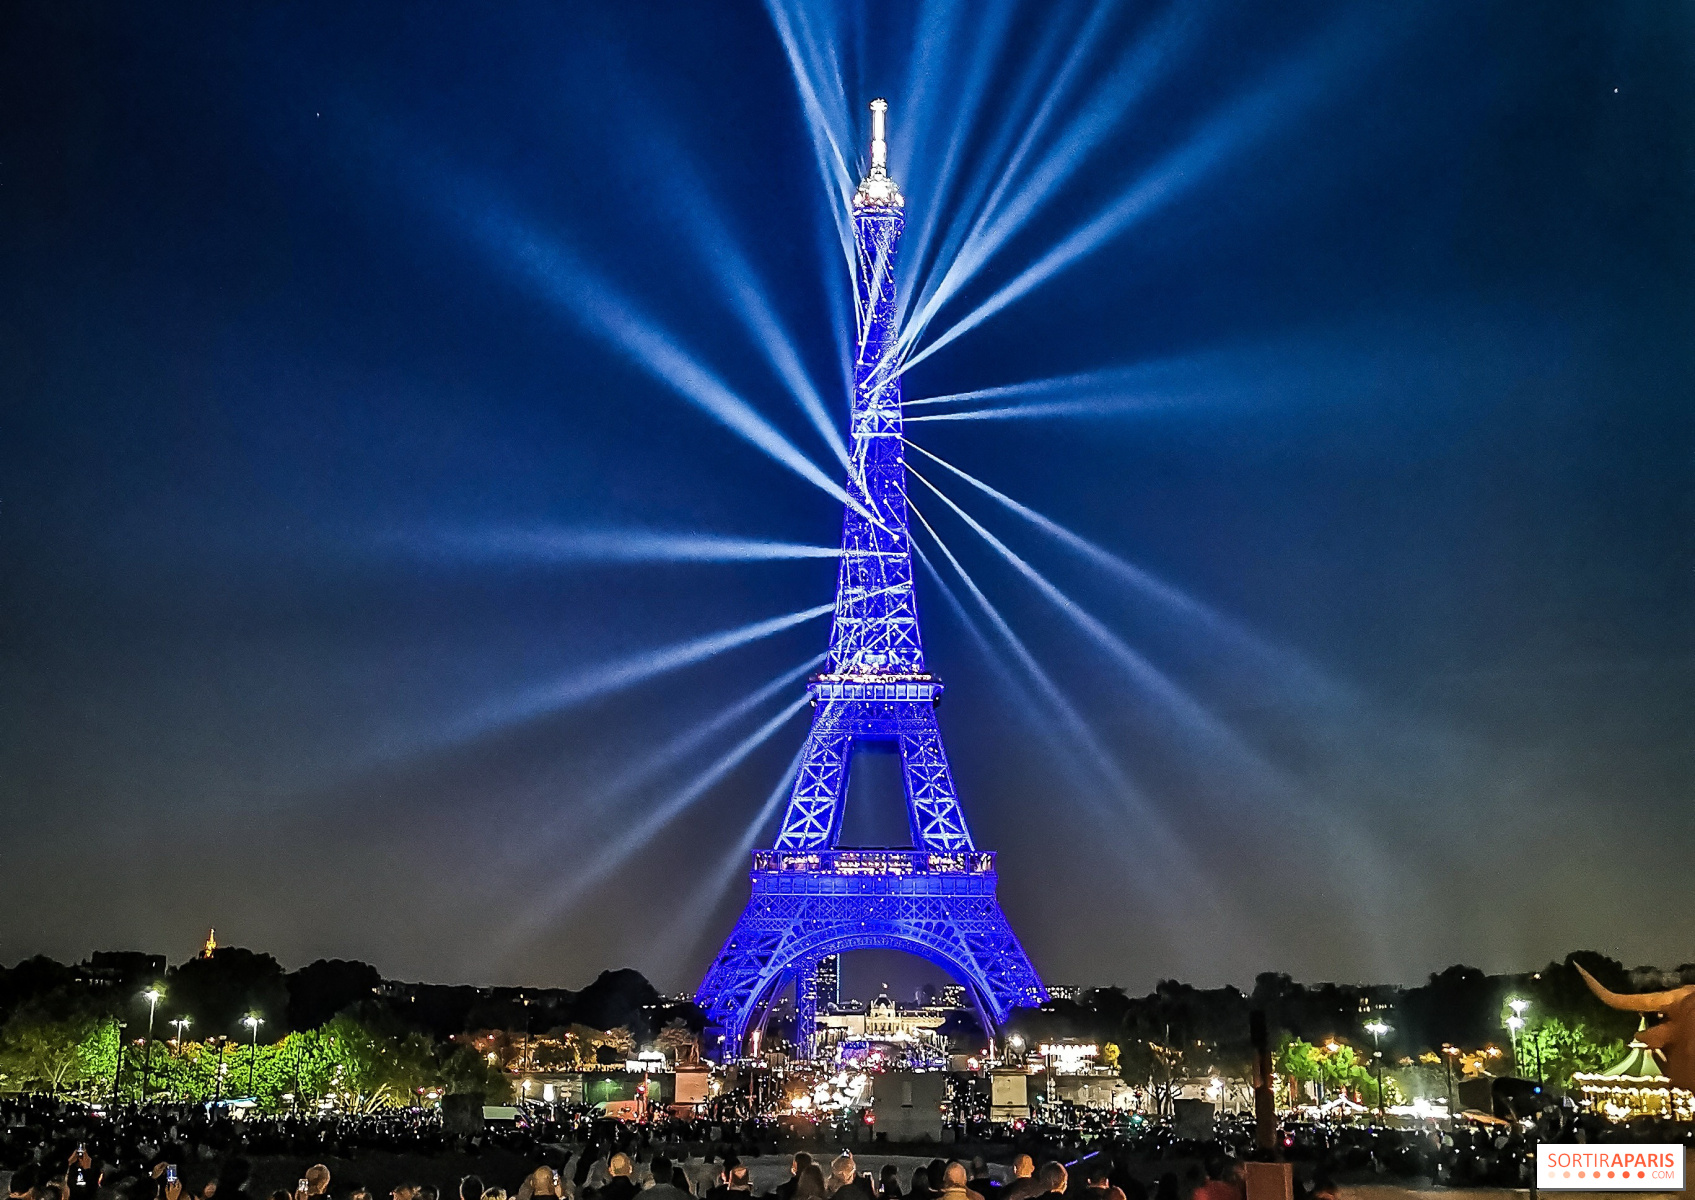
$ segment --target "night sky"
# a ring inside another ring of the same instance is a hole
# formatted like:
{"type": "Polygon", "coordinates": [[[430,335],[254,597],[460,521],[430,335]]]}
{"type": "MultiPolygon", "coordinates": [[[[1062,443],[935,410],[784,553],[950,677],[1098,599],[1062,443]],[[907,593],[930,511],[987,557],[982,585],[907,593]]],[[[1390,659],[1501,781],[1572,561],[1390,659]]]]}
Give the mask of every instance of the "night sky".
{"type": "MultiPolygon", "coordinates": [[[[0,17],[0,815],[6,874],[0,960],[130,946],[185,958],[206,930],[297,965],[321,956],[365,958],[393,978],[579,986],[605,967],[636,966],[666,990],[691,989],[746,896],[745,852],[806,731],[800,679],[828,633],[817,617],[664,671],[644,656],[829,602],[832,558],[751,556],[836,543],[840,503],[697,401],[737,398],[828,478],[841,468],[793,393],[805,378],[842,424],[848,278],[816,141],[839,136],[858,174],[869,98],[885,94],[909,224],[908,293],[946,273],[942,233],[993,201],[1004,236],[915,344],[967,327],[906,374],[908,401],[1007,388],[907,415],[1047,404],[1015,418],[911,423],[911,440],[1130,565],[1115,572],[919,456],[913,465],[1133,655],[1116,657],[922,484],[913,500],[1105,753],[1092,760],[926,533],[915,535],[962,609],[920,568],[920,597],[943,730],[978,845],[999,850],[1003,905],[1049,982],[1247,984],[1264,969],[1315,979],[1409,981],[1454,962],[1526,970],[1579,946],[1666,966],[1695,958],[1694,855],[1695,11],[1685,4],[818,4],[91,4],[41,0],[0,17]],[[809,110],[778,27],[840,74],[809,110]],[[1010,176],[1010,149],[1038,109],[1046,123],[1010,176]]],[[[857,775],[848,835],[878,845],[902,826],[885,761],[857,775]]]]}

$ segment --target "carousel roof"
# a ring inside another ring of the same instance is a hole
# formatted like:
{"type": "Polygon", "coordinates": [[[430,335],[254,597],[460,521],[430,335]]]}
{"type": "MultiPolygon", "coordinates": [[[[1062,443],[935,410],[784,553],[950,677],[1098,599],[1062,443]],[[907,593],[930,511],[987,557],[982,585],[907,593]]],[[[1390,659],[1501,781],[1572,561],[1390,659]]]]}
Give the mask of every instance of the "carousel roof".
{"type": "MultiPolygon", "coordinates": [[[[1665,1085],[1669,1083],[1652,1050],[1637,1038],[1633,1038],[1628,1047],[1626,1055],[1618,1062],[1600,1072],[1592,1073],[1574,1073],[1573,1078],[1580,1082],[1592,1082],[1598,1084],[1641,1083],[1665,1085]]],[[[1639,1034],[1647,1027],[1644,1017],[1638,1029],[1639,1034]]]]}

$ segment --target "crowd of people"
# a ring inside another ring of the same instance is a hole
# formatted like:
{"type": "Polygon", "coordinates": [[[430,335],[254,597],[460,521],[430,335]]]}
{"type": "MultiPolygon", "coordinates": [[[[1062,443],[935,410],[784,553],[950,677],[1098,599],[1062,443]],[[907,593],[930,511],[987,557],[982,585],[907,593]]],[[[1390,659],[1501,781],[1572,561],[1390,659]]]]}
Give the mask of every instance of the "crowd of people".
{"type": "MultiPolygon", "coordinates": [[[[1258,1155],[1251,1121],[1223,1119],[1206,1142],[1179,1138],[1171,1123],[1156,1121],[1082,1134],[1074,1128],[1027,1126],[1011,1145],[975,1147],[958,1157],[864,1171],[850,1150],[775,1156],[781,1131],[773,1122],[712,1123],[660,1117],[648,1123],[612,1121],[590,1109],[527,1112],[518,1123],[455,1131],[435,1111],[393,1110],[370,1114],[244,1115],[209,1106],[102,1109],[44,1099],[0,1100],[0,1173],[9,1172],[9,1200],[638,1200],[745,1200],[1242,1200],[1241,1164],[1258,1155]]],[[[1277,1156],[1294,1162],[1303,1193],[1324,1200],[1340,1177],[1422,1178],[1441,1185],[1518,1187],[1528,1180],[1537,1141],[1695,1141],[1695,1128],[1646,1121],[1619,1126],[1580,1114],[1552,1111],[1536,1121],[1478,1126],[1406,1128],[1322,1122],[1287,1123],[1278,1130],[1277,1156]]],[[[812,1140],[828,1147],[833,1135],[819,1126],[812,1140]]],[[[881,1158],[894,1147],[860,1148],[881,1158]]]]}

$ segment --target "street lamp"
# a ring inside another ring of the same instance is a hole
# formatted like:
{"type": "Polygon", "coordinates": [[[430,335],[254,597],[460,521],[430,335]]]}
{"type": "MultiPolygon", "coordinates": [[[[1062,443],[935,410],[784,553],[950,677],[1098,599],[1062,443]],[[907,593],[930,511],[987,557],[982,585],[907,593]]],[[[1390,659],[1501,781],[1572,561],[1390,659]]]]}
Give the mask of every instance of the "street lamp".
{"type": "Polygon", "coordinates": [[[1365,1025],[1366,1031],[1372,1034],[1374,1041],[1374,1056],[1377,1060],[1379,1092],[1379,1108],[1380,1118],[1385,1117],[1385,1099],[1383,1081],[1383,1068],[1382,1053],[1380,1047],[1380,1037],[1391,1031],[1391,1027],[1380,1020],[1375,1020],[1365,1025]]]}
{"type": "Polygon", "coordinates": [[[127,1023],[114,1018],[114,1022],[117,1045],[117,1060],[114,1074],[112,1096],[112,1106],[115,1111],[120,1101],[120,1087],[126,1049],[123,1038],[123,1032],[127,1027],[127,1023]]]}
{"type": "Polygon", "coordinates": [[[191,1018],[184,1016],[167,1022],[176,1028],[175,1047],[180,1054],[182,1048],[182,1044],[186,1028],[191,1025],[191,1018]]]}
{"type": "Polygon", "coordinates": [[[146,1048],[144,1056],[144,1076],[141,1091],[141,1101],[145,1102],[150,1081],[150,1065],[156,1007],[163,994],[157,986],[146,989],[142,995],[149,1003],[149,1017],[146,1048]]]}
{"type": "Polygon", "coordinates": [[[1519,1059],[1518,1040],[1518,1032],[1527,1025],[1523,1014],[1530,1005],[1530,1001],[1520,998],[1512,998],[1507,1003],[1508,1007],[1512,1009],[1514,1016],[1508,1019],[1507,1024],[1513,1036],[1513,1047],[1515,1071],[1522,1070],[1522,1066],[1519,1059]]]}
{"type": "Polygon", "coordinates": [[[530,1023],[531,1019],[529,1011],[531,1000],[527,995],[522,995],[521,1000],[524,1012],[524,1028],[523,1065],[526,1075],[531,1071],[530,1056],[530,1023]]]}
{"type": "Polygon", "coordinates": [[[243,1018],[242,1023],[250,1029],[252,1037],[252,1046],[250,1059],[249,1086],[248,1092],[250,1097],[256,1097],[254,1086],[254,1073],[256,1064],[257,1048],[257,1036],[259,1027],[265,1022],[254,1014],[250,1014],[243,1018]]]}

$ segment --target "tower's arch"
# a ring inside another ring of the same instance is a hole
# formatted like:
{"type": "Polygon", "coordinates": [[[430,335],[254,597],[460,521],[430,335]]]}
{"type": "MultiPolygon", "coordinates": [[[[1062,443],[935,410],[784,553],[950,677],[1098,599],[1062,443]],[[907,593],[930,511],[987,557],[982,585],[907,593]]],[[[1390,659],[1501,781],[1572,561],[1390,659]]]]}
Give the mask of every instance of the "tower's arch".
{"type": "Polygon", "coordinates": [[[913,955],[945,970],[955,982],[965,988],[973,1009],[985,1032],[992,1035],[1000,1023],[992,1013],[993,1000],[989,982],[975,964],[936,938],[926,938],[901,931],[879,931],[851,930],[827,932],[803,941],[774,956],[761,973],[740,1010],[731,1015],[724,1026],[726,1053],[735,1055],[749,1030],[760,1027],[771,1003],[789,981],[796,983],[798,996],[809,978],[815,975],[819,962],[831,956],[865,950],[895,950],[913,955]]]}

